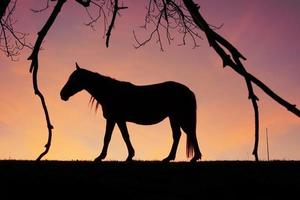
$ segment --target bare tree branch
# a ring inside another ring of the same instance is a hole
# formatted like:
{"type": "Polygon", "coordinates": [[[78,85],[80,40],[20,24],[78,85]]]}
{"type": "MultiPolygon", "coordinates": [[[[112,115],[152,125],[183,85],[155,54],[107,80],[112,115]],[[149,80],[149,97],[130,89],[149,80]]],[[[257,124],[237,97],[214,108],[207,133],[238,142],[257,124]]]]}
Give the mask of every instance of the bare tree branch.
{"type": "Polygon", "coordinates": [[[7,31],[14,37],[16,41],[16,45],[20,44],[22,46],[17,46],[17,48],[21,50],[25,47],[29,48],[30,49],[34,48],[30,45],[26,43],[25,38],[28,34],[23,33],[19,32],[16,31],[11,28],[13,27],[11,27],[6,24],[2,24],[2,23],[1,21],[1,25],[4,29],[5,27],[7,31]]]}
{"type": "MultiPolygon", "coordinates": [[[[103,38],[106,37],[106,40],[110,41],[109,40],[109,39],[113,26],[108,24],[108,16],[112,15],[113,17],[115,11],[114,6],[113,0],[102,0],[98,1],[90,1],[90,6],[86,7],[85,8],[87,14],[90,20],[86,23],[83,23],[87,26],[91,27],[92,30],[95,30],[95,25],[101,18],[103,21],[103,38]],[[111,26],[109,33],[107,28],[107,27],[110,26],[111,26]],[[109,34],[109,38],[107,35],[109,34]]],[[[114,23],[116,16],[115,17],[114,20],[111,21],[111,23],[114,23]]],[[[120,7],[120,9],[124,9],[126,7],[120,7]]],[[[116,13],[115,15],[118,13],[116,11],[116,13]]]]}
{"type": "Polygon", "coordinates": [[[185,10],[185,9],[180,1],[160,0],[162,1],[154,0],[149,0],[145,17],[145,22],[142,28],[146,29],[150,26],[153,27],[148,36],[143,40],[139,40],[136,35],[134,30],[133,35],[136,43],[135,48],[139,48],[139,47],[143,46],[152,40],[155,35],[156,37],[156,41],[159,45],[161,50],[163,50],[163,47],[161,30],[164,30],[165,32],[167,42],[170,44],[173,39],[172,34],[174,32],[178,33],[179,32],[182,36],[182,42],[178,45],[185,45],[187,40],[187,39],[191,39],[194,46],[194,48],[199,46],[198,44],[198,40],[203,40],[199,33],[199,29],[194,23],[191,17],[185,10]]]}
{"type": "Polygon", "coordinates": [[[76,0],[76,2],[77,2],[83,6],[85,7],[89,7],[90,5],[91,0],[76,0]]]}
{"type": "Polygon", "coordinates": [[[2,21],[2,18],[4,15],[8,6],[11,1],[12,0],[1,0],[0,3],[0,18],[2,21]]]}
{"type": "Polygon", "coordinates": [[[47,0],[46,6],[44,8],[38,9],[31,9],[31,11],[35,13],[39,13],[44,11],[48,9],[49,8],[49,4],[50,0],[47,0]]]}
{"type": "Polygon", "coordinates": [[[119,7],[118,4],[118,0],[114,0],[114,7],[112,19],[107,31],[106,36],[106,47],[110,46],[109,45],[109,42],[111,34],[112,29],[115,23],[116,17],[117,14],[119,10],[123,9],[127,9],[129,7],[123,7],[125,6],[119,7]]]}
{"type": "Polygon", "coordinates": [[[104,31],[106,38],[106,48],[107,46],[108,48],[111,35],[111,33],[115,23],[117,14],[118,14],[119,10],[123,9],[127,9],[129,7],[123,6],[119,6],[119,1],[117,0],[107,0],[103,0],[99,2],[91,1],[92,0],[87,1],[79,0],[75,0],[86,8],[87,15],[89,16],[90,20],[87,24],[86,22],[85,25],[90,26],[94,31],[94,24],[97,23],[100,18],[103,17],[104,31]],[[92,4],[97,7],[98,11],[96,15],[97,16],[93,16],[89,10],[88,7],[92,7],[89,5],[92,4]],[[112,18],[110,24],[108,25],[108,21],[106,17],[112,14],[112,18]],[[107,25],[108,27],[108,29],[107,30],[107,25]]]}
{"type": "Polygon", "coordinates": [[[258,162],[258,153],[259,131],[259,118],[258,107],[257,103],[258,99],[254,93],[252,83],[253,82],[278,103],[286,108],[300,118],[300,110],[295,107],[297,106],[291,104],[279,96],[268,87],[261,81],[245,70],[245,68],[239,59],[246,59],[232,44],[218,34],[213,30],[210,27],[203,17],[201,15],[199,11],[199,6],[191,0],[183,0],[184,3],[195,23],[201,30],[205,32],[208,41],[210,46],[216,51],[223,61],[223,66],[229,66],[236,71],[236,72],[244,77],[247,84],[249,94],[248,98],[252,101],[255,117],[255,141],[254,145],[253,154],[258,162]],[[226,49],[230,54],[229,56],[224,49],[226,49]]]}
{"type": "Polygon", "coordinates": [[[44,39],[55,20],[61,10],[62,7],[66,1],[67,0],[57,0],[57,3],[54,8],[50,16],[45,24],[42,29],[38,32],[38,36],[35,43],[32,53],[27,60],[31,60],[30,72],[32,73],[33,86],[35,94],[40,98],[41,102],[44,112],[46,120],[48,131],[48,140],[45,146],[45,151],[41,153],[39,157],[38,156],[37,161],[41,160],[43,156],[47,154],[49,150],[51,145],[52,135],[52,131],[53,127],[51,123],[50,118],[46,104],[45,98],[41,92],[38,87],[38,79],[37,79],[39,63],[38,56],[41,45],[44,39]]]}
{"type": "Polygon", "coordinates": [[[93,31],[94,29],[95,31],[94,25],[94,23],[95,25],[102,16],[103,20],[103,38],[104,38],[106,33],[108,22],[106,14],[104,7],[105,7],[106,1],[102,1],[102,3],[100,4],[97,3],[97,4],[92,1],[91,1],[97,8],[98,9],[97,14],[96,16],[93,16],[89,10],[90,9],[86,8],[86,11],[90,19],[91,20],[87,23],[85,23],[85,25],[91,27],[93,31]]]}
{"type": "Polygon", "coordinates": [[[31,49],[32,49],[32,46],[26,42],[26,38],[28,34],[20,32],[14,29],[14,26],[16,22],[13,17],[13,14],[16,8],[16,5],[17,1],[15,1],[5,0],[0,2],[0,17],[1,15],[0,22],[0,50],[4,52],[8,58],[9,56],[12,61],[15,61],[17,56],[19,55],[21,50],[25,47],[31,49]]]}
{"type": "Polygon", "coordinates": [[[101,16],[102,15],[103,15],[104,27],[104,31],[106,28],[106,26],[107,22],[105,13],[102,8],[99,8],[98,13],[96,17],[92,16],[92,15],[87,7],[86,9],[85,7],[87,15],[89,16],[90,20],[88,23],[85,23],[86,26],[90,26],[93,30],[95,30],[94,28],[94,24],[97,23],[101,16]]]}

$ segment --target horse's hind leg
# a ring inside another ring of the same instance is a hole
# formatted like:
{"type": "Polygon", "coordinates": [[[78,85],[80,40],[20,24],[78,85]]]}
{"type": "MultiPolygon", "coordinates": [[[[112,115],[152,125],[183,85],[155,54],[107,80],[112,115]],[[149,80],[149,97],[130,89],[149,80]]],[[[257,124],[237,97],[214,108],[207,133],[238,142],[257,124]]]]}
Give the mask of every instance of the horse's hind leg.
{"type": "Polygon", "coordinates": [[[185,120],[183,120],[181,124],[181,127],[187,135],[187,139],[189,139],[193,147],[194,152],[194,156],[191,160],[191,162],[194,162],[200,159],[201,159],[202,155],[200,151],[200,150],[197,139],[196,134],[196,124],[194,120],[189,120],[191,121],[185,120]]]}
{"type": "Polygon", "coordinates": [[[194,133],[192,133],[191,137],[195,139],[191,139],[195,142],[193,143],[195,155],[194,156],[191,160],[191,162],[195,162],[200,159],[201,159],[202,155],[199,148],[196,136],[196,135],[195,131],[194,133]]]}
{"type": "Polygon", "coordinates": [[[162,161],[167,162],[168,162],[175,159],[176,155],[176,153],[179,142],[181,135],[180,125],[176,119],[177,118],[170,117],[170,124],[172,129],[173,141],[172,147],[170,152],[168,156],[162,161]]]}
{"type": "Polygon", "coordinates": [[[134,149],[130,141],[130,138],[128,132],[127,126],[125,121],[121,121],[123,122],[117,122],[118,125],[121,132],[123,138],[126,144],[128,151],[128,156],[126,160],[127,161],[131,161],[135,153],[134,149]]]}

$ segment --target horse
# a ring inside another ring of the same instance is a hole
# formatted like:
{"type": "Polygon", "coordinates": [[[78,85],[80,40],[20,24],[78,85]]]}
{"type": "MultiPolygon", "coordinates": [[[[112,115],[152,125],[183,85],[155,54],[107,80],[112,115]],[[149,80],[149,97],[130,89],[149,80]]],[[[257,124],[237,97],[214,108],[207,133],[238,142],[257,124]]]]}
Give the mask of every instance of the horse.
{"type": "Polygon", "coordinates": [[[103,112],[103,116],[106,120],[106,127],[103,146],[101,153],[94,161],[102,161],[106,157],[109,144],[115,124],[117,124],[124,140],[128,151],[128,156],[126,161],[131,161],[135,155],[135,151],[131,143],[126,123],[131,122],[143,125],[149,125],[158,123],[168,117],[169,119],[173,137],[173,143],[169,155],[161,161],[168,162],[175,159],[177,149],[181,134],[181,128],[185,132],[187,136],[186,153],[188,158],[192,156],[191,163],[201,159],[202,155],[199,148],[196,135],[196,99],[194,94],[186,85],[171,81],[155,84],[138,86],[129,82],[121,81],[81,68],[76,62],[76,69],[70,76],[67,82],[61,90],[60,95],[62,100],[67,101],[70,97],[85,89],[91,96],[91,98],[97,102],[97,107],[100,103],[103,112]]]}

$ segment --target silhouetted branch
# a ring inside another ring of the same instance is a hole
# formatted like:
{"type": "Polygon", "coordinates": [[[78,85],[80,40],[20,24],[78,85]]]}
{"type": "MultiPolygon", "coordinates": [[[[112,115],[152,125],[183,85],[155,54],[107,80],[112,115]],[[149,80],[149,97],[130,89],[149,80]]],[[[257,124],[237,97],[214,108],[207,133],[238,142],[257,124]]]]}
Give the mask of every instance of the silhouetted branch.
{"type": "Polygon", "coordinates": [[[300,117],[300,111],[296,106],[295,104],[292,104],[287,101],[281,97],[279,96],[267,86],[261,81],[251,74],[249,72],[247,75],[249,79],[259,87],[267,94],[278,103],[297,116],[300,117]]]}
{"type": "Polygon", "coordinates": [[[83,6],[85,7],[89,7],[90,5],[91,0],[76,0],[76,2],[77,2],[83,6]]]}
{"type": "Polygon", "coordinates": [[[8,6],[11,0],[1,0],[0,3],[0,18],[2,21],[2,17],[3,17],[8,6]]]}
{"type": "Polygon", "coordinates": [[[97,22],[103,14],[104,31],[105,30],[106,30],[107,19],[105,13],[102,8],[103,7],[99,8],[98,13],[96,17],[92,16],[92,15],[88,9],[89,8],[85,8],[88,16],[89,16],[90,20],[89,22],[85,23],[86,26],[90,26],[93,30],[95,30],[94,28],[94,24],[97,23],[97,22]]]}
{"type": "Polygon", "coordinates": [[[44,8],[38,9],[31,9],[31,11],[35,13],[39,13],[44,11],[48,9],[49,8],[49,4],[50,0],[47,0],[46,6],[44,8]]]}
{"type": "Polygon", "coordinates": [[[98,19],[103,19],[103,37],[106,37],[106,46],[108,47],[112,29],[114,26],[117,14],[120,9],[125,9],[128,7],[120,6],[119,7],[118,1],[110,0],[103,0],[99,1],[90,1],[90,2],[89,6],[85,6],[85,9],[87,14],[90,19],[89,23],[88,21],[85,25],[90,26],[94,31],[95,29],[95,24],[100,20],[98,19]],[[107,17],[111,15],[112,15],[112,19],[110,23],[109,25],[107,17]]]}
{"type": "MultiPolygon", "coordinates": [[[[134,47],[136,48],[140,48],[139,47],[143,46],[151,40],[152,40],[154,34],[156,33],[157,37],[157,43],[159,43],[159,45],[162,52],[163,50],[163,46],[162,46],[160,30],[162,16],[167,12],[163,9],[167,7],[165,7],[161,10],[159,12],[159,14],[158,14],[153,17],[151,13],[155,10],[152,10],[151,7],[152,0],[149,1],[149,3],[148,12],[146,16],[144,28],[146,28],[147,24],[147,23],[152,22],[155,26],[155,27],[150,34],[149,37],[142,42],[139,42],[134,31],[133,32],[134,38],[135,40],[138,44],[139,45],[134,47]],[[154,21],[153,18],[157,19],[157,21],[154,21]]],[[[153,0],[155,8],[158,8],[157,2],[153,0]]],[[[165,19],[168,20],[168,17],[165,15],[165,19]]],[[[168,31],[168,26],[167,28],[167,33],[168,31]]],[[[168,39],[169,42],[169,37],[167,37],[168,39]]],[[[168,33],[167,35],[169,35],[168,33]]]]}
{"type": "Polygon", "coordinates": [[[37,77],[39,64],[38,61],[38,54],[42,43],[49,30],[54,22],[66,0],[57,0],[57,3],[54,8],[50,16],[45,24],[42,29],[38,32],[38,36],[35,43],[32,53],[27,60],[31,60],[30,72],[32,73],[33,86],[35,94],[40,98],[41,102],[44,112],[46,120],[48,131],[48,140],[45,146],[45,151],[41,153],[39,157],[38,156],[37,161],[41,160],[43,156],[47,154],[51,146],[52,132],[53,127],[51,123],[50,118],[46,104],[45,99],[38,87],[38,82],[37,77]]]}
{"type": "Polygon", "coordinates": [[[87,24],[86,22],[85,25],[90,26],[94,31],[94,24],[97,23],[100,18],[103,17],[104,31],[106,38],[106,47],[110,46],[109,45],[109,41],[111,36],[111,33],[115,23],[117,14],[118,14],[119,10],[123,9],[127,9],[129,7],[123,6],[119,6],[119,1],[117,0],[103,0],[99,2],[92,1],[88,1],[88,3],[84,2],[81,0],[75,0],[78,2],[86,8],[87,15],[89,16],[90,20],[87,24]],[[92,3],[96,9],[98,9],[96,16],[92,15],[88,8],[92,3]],[[106,17],[112,14],[112,18],[110,24],[108,25],[108,21],[106,17]],[[107,30],[107,25],[108,27],[108,29],[107,30]]]}
{"type": "Polygon", "coordinates": [[[150,26],[154,27],[150,32],[149,36],[143,40],[139,40],[136,35],[134,30],[133,32],[134,38],[137,44],[135,47],[136,48],[143,46],[153,39],[154,36],[158,37],[156,41],[159,45],[161,50],[163,50],[162,40],[161,36],[162,36],[161,32],[165,30],[167,42],[168,41],[169,45],[173,39],[172,34],[173,31],[178,32],[182,35],[182,43],[178,45],[185,45],[187,38],[191,39],[194,45],[194,48],[199,46],[198,43],[198,39],[203,40],[198,32],[198,27],[194,23],[190,15],[187,15],[185,9],[180,1],[160,0],[162,1],[154,0],[149,0],[147,8],[147,12],[145,18],[145,24],[141,27],[146,29],[150,26]]]}
{"type": "Polygon", "coordinates": [[[277,102],[299,117],[300,117],[300,110],[296,108],[296,106],[289,103],[279,96],[258,79],[252,75],[247,72],[244,67],[239,58],[246,60],[246,58],[229,42],[221,36],[212,30],[208,24],[205,20],[201,15],[199,11],[199,6],[191,0],[183,0],[186,7],[193,19],[195,23],[201,30],[205,32],[208,41],[210,46],[216,51],[221,58],[223,62],[224,67],[228,65],[245,78],[249,94],[248,98],[251,99],[255,115],[255,141],[254,145],[253,154],[258,162],[258,153],[259,131],[259,116],[258,107],[257,103],[258,99],[254,93],[252,85],[252,82],[256,84],[259,87],[267,94],[277,102]],[[231,54],[228,55],[223,48],[224,48],[231,54]]]}
{"type": "Polygon", "coordinates": [[[123,7],[125,6],[119,7],[118,4],[118,0],[114,0],[114,7],[112,19],[107,32],[106,35],[106,47],[110,46],[109,45],[109,42],[111,34],[111,32],[115,22],[116,16],[119,10],[123,9],[127,9],[129,7],[123,7]]]}
{"type": "Polygon", "coordinates": [[[14,25],[17,21],[13,19],[13,14],[15,10],[17,1],[15,1],[5,0],[0,2],[0,50],[4,52],[8,58],[9,56],[12,61],[16,60],[16,58],[15,57],[19,55],[21,50],[25,47],[28,48],[32,49],[31,45],[27,44],[26,39],[26,37],[28,34],[17,31],[14,29],[14,25]]]}

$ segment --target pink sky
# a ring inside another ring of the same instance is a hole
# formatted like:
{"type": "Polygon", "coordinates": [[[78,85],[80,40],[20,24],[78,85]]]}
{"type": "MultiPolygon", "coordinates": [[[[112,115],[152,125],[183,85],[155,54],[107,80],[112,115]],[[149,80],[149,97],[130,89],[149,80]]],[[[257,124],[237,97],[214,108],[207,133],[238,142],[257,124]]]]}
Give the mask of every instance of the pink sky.
{"type": "MultiPolygon", "coordinates": [[[[176,41],[170,45],[164,42],[165,51],[161,52],[154,40],[145,46],[137,50],[132,47],[135,43],[132,33],[133,28],[139,37],[145,37],[145,31],[138,27],[143,24],[146,1],[123,1],[129,9],[121,11],[122,16],[117,18],[116,26],[113,32],[109,49],[105,48],[105,41],[102,37],[103,32],[102,25],[98,24],[95,32],[83,25],[88,19],[84,9],[72,0],[67,2],[43,44],[44,50],[40,52],[40,69],[39,73],[40,87],[45,96],[54,128],[52,147],[45,158],[59,160],[92,160],[100,153],[103,142],[105,123],[101,110],[96,113],[88,106],[89,96],[85,91],[78,94],[65,103],[60,98],[59,93],[71,72],[75,69],[75,62],[90,70],[122,80],[128,81],[138,85],[162,82],[168,80],[178,81],[190,87],[196,94],[198,107],[197,136],[204,160],[253,160],[252,151],[254,139],[254,122],[252,106],[247,97],[245,81],[229,67],[224,69],[216,53],[209,47],[205,39],[200,42],[201,47],[194,49],[191,42],[184,46],[177,46],[176,41]]],[[[300,63],[299,53],[300,49],[299,37],[300,33],[300,2],[293,0],[254,0],[250,1],[232,0],[199,0],[201,12],[210,24],[219,25],[224,23],[222,29],[218,31],[236,46],[248,58],[244,63],[248,71],[260,79],[281,96],[292,103],[300,105],[299,85],[300,63]]],[[[26,59],[30,55],[30,50],[24,50],[18,62],[12,62],[2,54],[0,61],[0,159],[35,159],[44,149],[44,145],[47,139],[47,132],[43,112],[38,98],[34,95],[29,70],[29,63],[26,59]]],[[[255,86],[255,91],[259,98],[260,118],[260,158],[266,160],[266,151],[265,128],[269,129],[270,159],[300,159],[299,147],[300,141],[300,119],[276,103],[255,86]]],[[[161,123],[150,127],[128,123],[131,139],[136,151],[135,159],[148,160],[162,160],[170,151],[172,140],[171,130],[167,119],[161,123]]],[[[34,14],[28,9],[41,7],[36,0],[19,1],[16,13],[18,29],[30,33],[29,39],[33,43],[37,33],[50,13],[50,9],[40,14],[34,14]]],[[[128,152],[116,126],[109,148],[107,160],[124,160],[128,152]]],[[[186,137],[183,133],[178,149],[176,160],[185,160],[185,147],[186,137]]]]}

